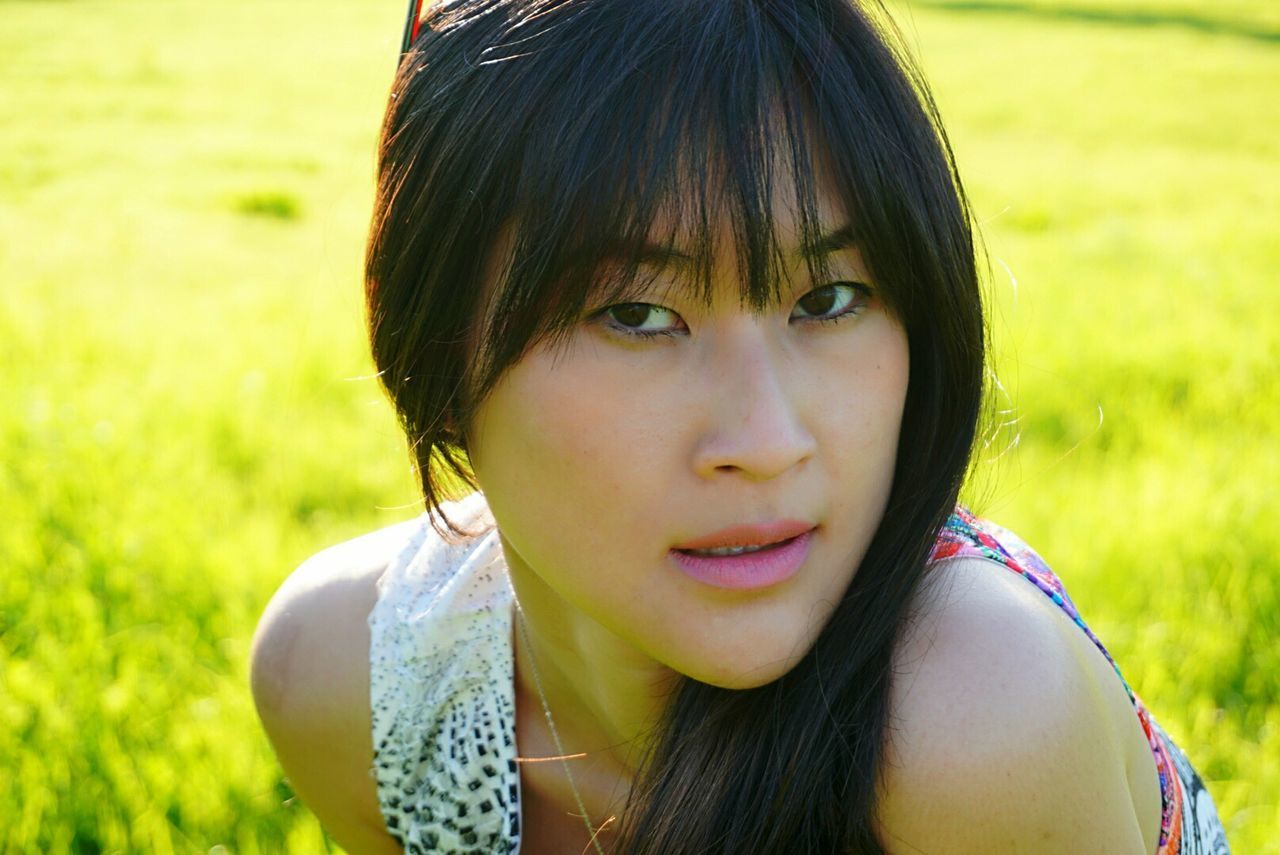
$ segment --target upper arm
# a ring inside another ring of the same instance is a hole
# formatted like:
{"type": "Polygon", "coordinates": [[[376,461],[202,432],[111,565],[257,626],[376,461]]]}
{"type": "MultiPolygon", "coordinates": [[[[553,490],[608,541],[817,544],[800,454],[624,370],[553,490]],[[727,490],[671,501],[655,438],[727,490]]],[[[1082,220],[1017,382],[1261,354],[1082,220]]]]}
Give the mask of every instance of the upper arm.
{"type": "Polygon", "coordinates": [[[1010,573],[994,574],[989,566],[949,567],[958,584],[946,604],[934,610],[929,623],[903,643],[892,695],[893,718],[887,739],[878,812],[882,844],[891,853],[1076,853],[1080,852],[1139,853],[1146,851],[1126,776],[1125,755],[1100,694],[1066,633],[1079,630],[1040,610],[1039,593],[1010,573]]]}
{"type": "Polygon", "coordinates": [[[371,771],[373,761],[369,691],[369,635],[367,617],[376,600],[376,584],[387,559],[356,547],[363,538],[315,555],[291,574],[269,602],[256,630],[251,655],[251,687],[261,722],[292,787],[333,838],[352,853],[392,853],[400,851],[383,824],[371,771]]]}

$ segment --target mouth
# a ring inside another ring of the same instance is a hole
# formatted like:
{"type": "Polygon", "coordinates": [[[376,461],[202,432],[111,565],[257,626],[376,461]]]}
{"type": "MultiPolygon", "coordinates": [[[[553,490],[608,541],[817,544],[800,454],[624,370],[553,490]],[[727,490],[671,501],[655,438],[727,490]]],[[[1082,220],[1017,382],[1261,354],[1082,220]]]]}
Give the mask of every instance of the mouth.
{"type": "Polygon", "coordinates": [[[673,565],[688,577],[714,587],[742,591],[760,591],[781,583],[797,574],[807,560],[813,544],[816,527],[801,524],[799,533],[794,528],[780,539],[776,534],[771,539],[755,534],[756,543],[701,544],[694,546],[683,544],[672,549],[669,554],[673,565]]]}
{"type": "Polygon", "coordinates": [[[798,539],[801,534],[768,544],[720,547],[701,549],[686,549],[678,548],[674,550],[683,554],[705,557],[726,557],[779,549],[798,539]]]}
{"type": "Polygon", "coordinates": [[[713,557],[723,557],[780,548],[815,529],[815,525],[809,522],[797,520],[780,520],[764,523],[732,526],[673,546],[673,551],[686,554],[713,557]]]}

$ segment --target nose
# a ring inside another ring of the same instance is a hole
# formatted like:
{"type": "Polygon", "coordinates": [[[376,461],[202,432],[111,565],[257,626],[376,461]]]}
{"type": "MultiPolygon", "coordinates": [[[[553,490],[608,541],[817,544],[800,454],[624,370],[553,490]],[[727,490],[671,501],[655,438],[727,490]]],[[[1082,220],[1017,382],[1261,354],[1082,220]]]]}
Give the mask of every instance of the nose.
{"type": "Polygon", "coordinates": [[[697,405],[705,415],[704,428],[694,452],[694,469],[701,478],[713,478],[719,473],[733,473],[754,483],[776,478],[815,456],[817,440],[807,426],[802,404],[804,366],[796,362],[799,357],[782,353],[757,329],[732,337],[707,364],[709,376],[705,384],[699,384],[704,399],[697,405]]]}

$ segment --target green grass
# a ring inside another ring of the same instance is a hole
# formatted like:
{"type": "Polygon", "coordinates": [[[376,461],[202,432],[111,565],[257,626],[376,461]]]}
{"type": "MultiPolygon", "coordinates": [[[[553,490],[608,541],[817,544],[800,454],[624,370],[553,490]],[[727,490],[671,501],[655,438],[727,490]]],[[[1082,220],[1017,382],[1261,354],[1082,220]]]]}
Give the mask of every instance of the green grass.
{"type": "MultiPolygon", "coordinates": [[[[402,4],[230,0],[214,6],[181,0],[8,1],[0,5],[0,627],[0,848],[7,852],[314,852],[332,847],[285,782],[256,723],[247,689],[247,646],[262,606],[288,570],[317,548],[415,513],[413,480],[393,416],[374,382],[361,331],[360,262],[372,194],[373,144],[395,57],[402,4]]],[[[998,373],[1018,423],[998,434],[969,491],[983,511],[1020,532],[1051,561],[1137,691],[1205,775],[1238,853],[1280,852],[1280,527],[1276,526],[1280,414],[1280,124],[1270,103],[1280,87],[1280,16],[1269,1],[917,2],[900,20],[932,79],[993,258],[990,288],[998,373]]]]}

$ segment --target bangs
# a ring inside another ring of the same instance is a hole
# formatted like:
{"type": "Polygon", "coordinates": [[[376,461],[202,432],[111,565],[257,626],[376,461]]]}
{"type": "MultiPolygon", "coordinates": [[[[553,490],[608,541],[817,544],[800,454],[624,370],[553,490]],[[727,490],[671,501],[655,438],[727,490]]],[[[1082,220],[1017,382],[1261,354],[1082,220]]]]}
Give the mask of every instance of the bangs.
{"type": "MultiPolygon", "coordinates": [[[[697,97],[674,98],[659,89],[653,76],[645,76],[646,87],[634,87],[632,97],[611,99],[582,133],[574,138],[548,136],[530,141],[515,193],[518,201],[512,217],[510,250],[500,279],[497,315],[528,307],[517,296],[523,292],[535,298],[547,316],[544,334],[568,329],[585,306],[614,303],[660,276],[709,307],[714,299],[712,268],[722,241],[730,240],[740,279],[740,302],[759,310],[779,299],[791,247],[784,247],[778,229],[782,205],[793,210],[802,249],[819,245],[818,168],[825,159],[806,126],[807,108],[796,102],[796,90],[775,86],[757,99],[744,87],[727,86],[718,94],[715,79],[701,81],[697,97]]],[[[811,277],[825,274],[823,259],[814,252],[803,253],[811,277]]],[[[675,76],[661,83],[672,90],[689,92],[692,82],[675,76]]]]}

